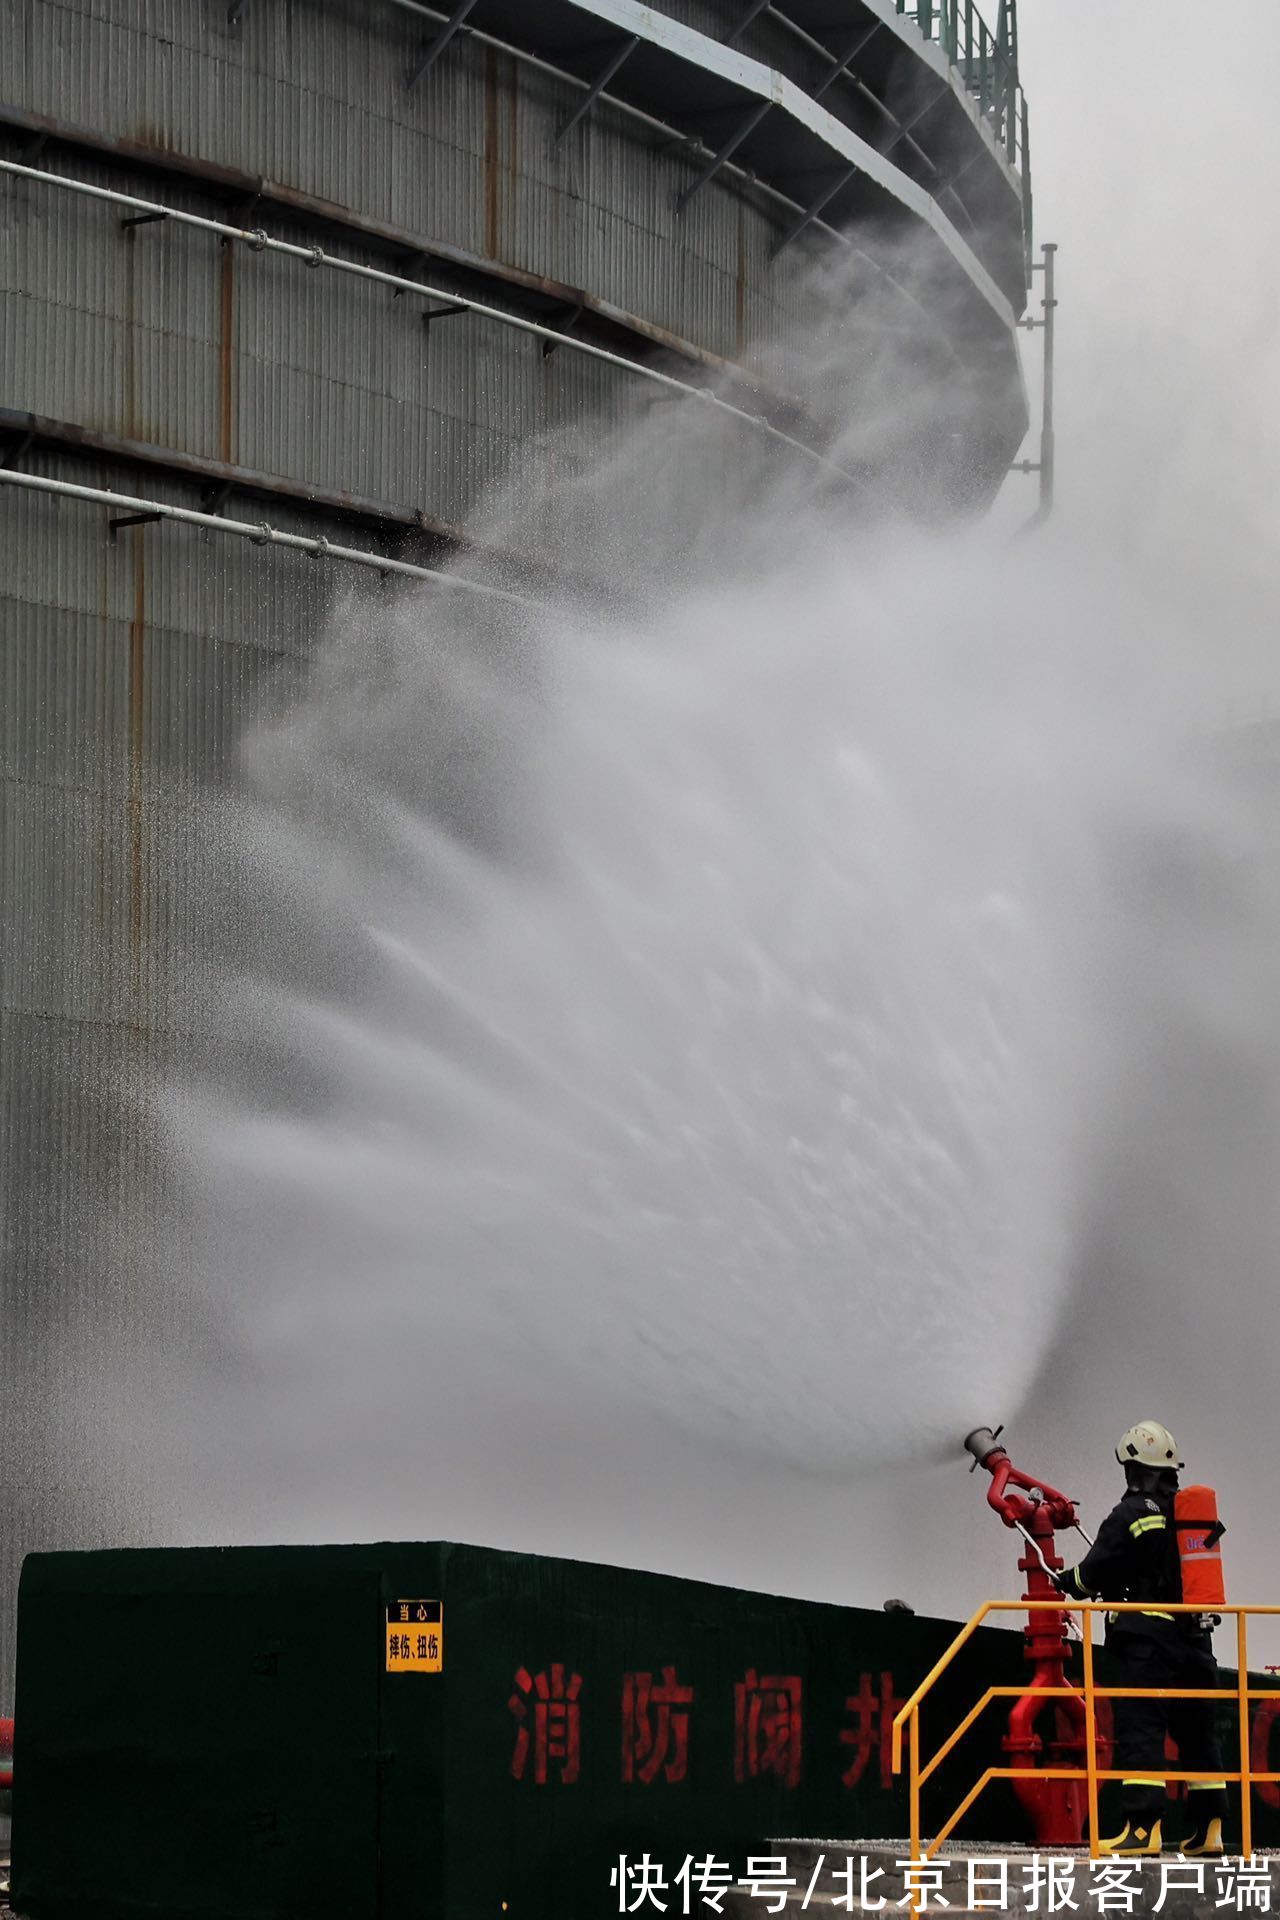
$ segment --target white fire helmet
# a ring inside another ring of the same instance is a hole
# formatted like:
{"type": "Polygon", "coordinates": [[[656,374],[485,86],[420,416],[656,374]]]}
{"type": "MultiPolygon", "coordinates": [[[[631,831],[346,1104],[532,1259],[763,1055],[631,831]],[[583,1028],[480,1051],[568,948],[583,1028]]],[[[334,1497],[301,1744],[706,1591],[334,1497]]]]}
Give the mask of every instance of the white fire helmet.
{"type": "Polygon", "coordinates": [[[1131,1462],[1154,1468],[1181,1469],[1186,1465],[1179,1455],[1176,1441],[1167,1428],[1155,1420],[1143,1420],[1131,1427],[1122,1437],[1116,1449],[1116,1458],[1123,1466],[1131,1462]]]}

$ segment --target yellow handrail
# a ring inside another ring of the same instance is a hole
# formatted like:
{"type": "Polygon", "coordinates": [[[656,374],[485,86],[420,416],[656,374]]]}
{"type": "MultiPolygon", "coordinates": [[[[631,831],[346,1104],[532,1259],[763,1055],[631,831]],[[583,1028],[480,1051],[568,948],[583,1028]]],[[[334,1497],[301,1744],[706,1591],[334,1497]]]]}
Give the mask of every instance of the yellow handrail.
{"type": "MultiPolygon", "coordinates": [[[[993,1779],[1073,1779],[1086,1781],[1091,1857],[1098,1858],[1098,1783],[1124,1777],[1120,1771],[1098,1767],[1095,1702],[1109,1698],[1232,1699],[1240,1709],[1239,1768],[1216,1772],[1161,1768],[1166,1781],[1220,1780],[1241,1786],[1241,1852],[1252,1854],[1252,1785],[1280,1781],[1280,1774],[1252,1771],[1248,1702],[1276,1697],[1276,1689],[1249,1686],[1246,1621],[1249,1616],[1280,1616],[1280,1606],[1220,1606],[1213,1613],[1236,1619],[1237,1677],[1236,1687],[1219,1689],[1099,1687],[1094,1682],[1093,1614],[1148,1613],[1143,1603],[1076,1602],[1065,1599],[987,1601],[976,1611],[894,1717],[892,1736],[893,1772],[902,1771],[903,1731],[908,1735],[911,1858],[932,1858],[993,1779]],[[921,1704],[975,1632],[992,1613],[1038,1611],[1079,1613],[1082,1617],[1083,1684],[1046,1687],[1006,1685],[990,1687],[924,1765],[920,1764],[919,1712],[921,1704]],[[922,1851],[921,1789],[995,1698],[1023,1698],[1029,1692],[1045,1698],[1075,1697],[1085,1703],[1085,1767],[989,1767],[922,1851]]],[[[1204,1607],[1184,1602],[1162,1607],[1162,1613],[1204,1614],[1204,1607]]]]}

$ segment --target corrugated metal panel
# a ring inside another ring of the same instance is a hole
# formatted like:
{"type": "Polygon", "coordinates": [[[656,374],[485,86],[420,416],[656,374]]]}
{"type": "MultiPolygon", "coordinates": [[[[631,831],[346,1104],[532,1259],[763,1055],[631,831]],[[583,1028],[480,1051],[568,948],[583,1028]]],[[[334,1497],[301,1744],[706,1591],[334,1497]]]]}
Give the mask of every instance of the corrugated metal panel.
{"type": "MultiPolygon", "coordinates": [[[[33,183],[18,183],[0,243],[14,290],[0,298],[0,348],[11,371],[7,398],[22,409],[335,491],[350,491],[452,520],[465,517],[478,490],[500,480],[511,448],[528,435],[571,420],[627,416],[637,403],[638,377],[563,349],[547,357],[540,342],[476,315],[452,315],[423,326],[424,299],[392,290],[162,222],[124,230],[117,210],[33,183]],[[484,456],[461,468],[441,436],[443,415],[470,423],[484,456]],[[69,215],[73,245],[59,246],[58,212],[69,215]]],[[[154,190],[144,176],[84,165],[76,176],[139,191],[154,190]]],[[[311,244],[308,228],[277,220],[278,236],[311,244]]],[[[202,197],[189,191],[169,196],[174,206],[200,207],[202,197]]],[[[735,347],[745,313],[741,283],[734,308],[735,347]]],[[[634,233],[624,220],[617,244],[634,253],[634,233]]]]}
{"type": "MultiPolygon", "coordinates": [[[[412,92],[403,77],[423,35],[394,10],[357,18],[337,6],[253,6],[233,33],[216,7],[205,9],[206,31],[194,31],[194,8],[182,29],[168,38],[171,7],[159,0],[126,14],[102,0],[53,0],[30,15],[32,43],[22,106],[99,128],[270,177],[413,232],[575,284],[720,353],[734,351],[738,197],[717,184],[699,195],[686,216],[676,214],[675,199],[689,178],[689,163],[636,144],[634,125],[602,108],[558,149],[553,133],[578,99],[573,89],[476,44],[459,40],[412,92]],[[664,258],[637,260],[640,237],[675,250],[664,258]]],[[[747,209],[762,235],[775,230],[763,214],[747,209]]],[[[786,300],[789,276],[778,276],[771,297],[786,300]]]]}
{"type": "MultiPolygon", "coordinates": [[[[212,794],[232,778],[243,729],[293,697],[339,581],[300,555],[214,540],[165,524],[110,532],[102,509],[0,489],[0,533],[10,564],[0,602],[0,898],[0,1268],[5,1276],[4,1340],[0,1345],[0,1535],[11,1550],[0,1570],[0,1696],[11,1702],[12,1602],[19,1553],[41,1544],[142,1539],[150,1511],[145,1489],[131,1483],[126,1431],[140,1409],[99,1403],[84,1382],[101,1379],[104,1352],[133,1364],[178,1309],[157,1265],[156,1228],[165,1171],[156,1151],[155,1102],[171,1072],[191,1057],[213,986],[214,924],[208,872],[212,794]]],[[[138,490],[136,476],[102,467],[94,478],[138,490]]],[[[83,465],[44,460],[43,470],[83,478],[83,465]]]]}
{"type": "MultiPolygon", "coordinates": [[[[174,225],[124,231],[113,209],[23,181],[10,186],[11,202],[1,241],[10,292],[4,300],[6,404],[180,448],[216,452],[218,411],[219,247],[206,236],[174,225]]],[[[105,181],[102,169],[85,168],[76,177],[105,181]]]]}
{"type": "MultiPolygon", "coordinates": [[[[93,1409],[68,1383],[107,1338],[126,1343],[170,1308],[147,1281],[160,1183],[153,1110],[167,1068],[198,1053],[217,944],[250,936],[219,924],[207,864],[215,795],[234,789],[245,731],[298,696],[335,595],[381,591],[301,556],[157,523],[111,531],[104,509],[0,488],[0,898],[0,1240],[7,1325],[28,1328],[0,1346],[0,1539],[117,1538],[133,1529],[127,1495],[97,1467],[93,1409]],[[48,1493],[67,1459],[80,1461],[81,1497],[48,1493]]],[[[268,176],[390,224],[576,286],[725,355],[737,355],[798,307],[798,277],[770,266],[774,222],[718,183],[676,212],[690,164],[637,141],[634,124],[602,109],[556,149],[553,133],[578,96],[565,85],[463,41],[410,92],[403,80],[423,31],[398,11],[298,0],[255,0],[231,30],[224,0],[2,0],[8,98],[31,111],[268,176]]],[[[422,323],[422,301],[164,223],[124,231],[116,211],[12,179],[0,188],[0,343],[7,406],[465,522],[513,475],[568,470],[650,413],[654,391],[632,376],[470,315],[422,323]]],[[[228,204],[202,189],[51,148],[51,167],[225,218],[228,204]]],[[[199,488],[132,468],[26,454],[43,472],[200,505],[199,488]]],[[[730,484],[761,444],[746,427],[712,415],[694,452],[710,487],[730,484]]],[[[11,1641],[6,1570],[0,1566],[0,1705],[11,1641]]],[[[324,521],[277,502],[272,523],[314,536],[324,521]]],[[[315,231],[271,217],[272,232],[310,244],[315,231]]],[[[372,535],[332,527],[348,544],[372,544],[372,535]]],[[[640,449],[661,441],[660,411],[640,449]]]]}
{"type": "MultiPolygon", "coordinates": [[[[28,104],[46,110],[56,91],[60,112],[108,131],[257,171],[334,201],[499,258],[511,236],[496,231],[495,206],[503,193],[498,146],[511,143],[512,60],[463,38],[414,90],[404,77],[428,30],[390,7],[356,9],[328,0],[325,5],[253,7],[231,28],[220,6],[191,7],[175,24],[168,0],[126,13],[102,0],[51,0],[32,14],[33,0],[24,0],[34,39],[27,63],[28,104]]],[[[603,105],[592,117],[611,126],[633,169],[655,173],[674,196],[688,177],[690,162],[636,151],[636,127],[603,105]]],[[[563,193],[565,156],[548,137],[532,146],[518,177],[538,180],[553,199],[563,193]]],[[[547,97],[556,124],[578,98],[575,90],[522,67],[519,89],[547,97]]],[[[722,182],[700,197],[717,206],[719,227],[729,234],[738,190],[722,182]]],[[[553,218],[533,222],[545,239],[564,227],[553,218]]],[[[789,64],[801,71],[813,56],[794,46],[789,64]]],[[[699,23],[719,38],[725,22],[709,18],[699,23]]]]}
{"type": "MultiPolygon", "coordinates": [[[[143,1007],[132,1004],[143,950],[160,928],[166,945],[175,928],[172,900],[156,896],[158,875],[171,896],[189,865],[166,857],[162,842],[182,825],[182,795],[199,811],[199,792],[227,779],[245,721],[276,706],[290,658],[304,658],[322,627],[335,582],[301,555],[203,539],[197,533],[160,524],[109,532],[102,509],[2,491],[5,546],[23,558],[0,605],[2,834],[6,912],[0,951],[0,1007],[97,1021],[138,1017],[147,1027],[190,1024],[192,1009],[167,981],[143,1007]]],[[[83,472],[49,461],[45,470],[83,472]]]]}

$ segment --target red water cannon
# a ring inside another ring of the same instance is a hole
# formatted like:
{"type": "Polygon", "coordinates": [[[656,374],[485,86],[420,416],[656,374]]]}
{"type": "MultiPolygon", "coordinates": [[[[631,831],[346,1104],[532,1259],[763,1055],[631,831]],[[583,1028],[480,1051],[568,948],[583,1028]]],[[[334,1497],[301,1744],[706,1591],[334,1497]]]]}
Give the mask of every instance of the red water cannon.
{"type": "MultiPolygon", "coordinates": [[[[1041,1479],[1034,1478],[1015,1466],[999,1440],[1002,1427],[993,1430],[982,1428],[973,1430],[963,1442],[974,1461],[971,1473],[980,1465],[990,1472],[993,1478],[987,1494],[988,1503],[1010,1527],[1050,1541],[1055,1530],[1079,1527],[1076,1503],[1041,1479]]],[[[1061,1567],[1061,1559],[1051,1563],[1061,1567]]]]}
{"type": "MultiPolygon", "coordinates": [[[[1045,1607],[1030,1610],[1024,1631],[1025,1657],[1034,1666],[1029,1689],[1014,1705],[1003,1745],[1017,1767],[1082,1768],[1087,1741],[1084,1702],[1078,1694],[1046,1699],[1042,1689],[1068,1687],[1069,1614],[1045,1607]],[[1043,1715],[1051,1730],[1046,1740],[1036,1729],[1043,1715]]],[[[1055,1546],[1055,1532],[1080,1528],[1075,1502],[1045,1481],[1015,1466],[999,1439],[1002,1429],[978,1428],[965,1437],[964,1447],[973,1457],[973,1472],[980,1466],[992,1476],[986,1500],[1007,1526],[1019,1533],[1027,1547],[1017,1566],[1027,1576],[1023,1600],[1042,1601],[1061,1597],[1052,1577],[1065,1566],[1055,1546]]],[[[1087,1812],[1087,1797],[1082,1780],[1018,1778],[1012,1783],[1017,1797],[1032,1820],[1036,1845],[1054,1847],[1081,1845],[1087,1812]]]]}

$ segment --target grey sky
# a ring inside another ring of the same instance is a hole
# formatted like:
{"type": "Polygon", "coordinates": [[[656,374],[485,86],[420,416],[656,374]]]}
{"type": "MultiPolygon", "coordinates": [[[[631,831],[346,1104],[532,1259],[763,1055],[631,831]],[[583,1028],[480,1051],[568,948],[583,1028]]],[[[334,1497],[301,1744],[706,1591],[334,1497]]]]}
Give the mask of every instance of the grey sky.
{"type": "Polygon", "coordinates": [[[1060,244],[1058,423],[1062,507],[1069,521],[1089,520],[1155,568],[1173,567],[1234,592],[1275,587],[1280,497],[1280,259],[1275,250],[1275,191],[1280,172],[1280,118],[1275,111],[1274,76],[1280,63],[1280,11],[1271,0],[1163,0],[1021,0],[1022,74],[1031,105],[1037,239],[1060,244]]]}
{"type": "MultiPolygon", "coordinates": [[[[1059,515],[1048,541],[1047,591],[1062,591],[1065,576],[1121,582],[1146,615],[1158,648],[1169,609],[1169,644],[1199,651],[1204,699],[1192,726],[1275,714],[1280,707],[1275,608],[1280,539],[1280,262],[1274,244],[1280,129],[1272,92],[1280,51],[1280,10],[1269,0],[1144,4],[1121,0],[1021,0],[1022,70],[1032,110],[1037,239],[1059,242],[1059,515]]],[[[1111,1118],[1114,1167],[1081,1250],[1082,1294],[1051,1360],[1039,1416],[1018,1422],[1029,1448],[1095,1508],[1110,1488],[1109,1443],[1126,1420],[1158,1413],[1175,1428],[1195,1478],[1217,1480],[1241,1523],[1263,1459],[1276,1440],[1272,1413],[1277,1249],[1274,929],[1265,921],[1235,936],[1214,925],[1198,970],[1205,983],[1228,972],[1236,983],[1193,1044],[1172,1018],[1163,1046],[1133,1074],[1125,1110],[1111,1118]]],[[[1270,1534],[1236,1524],[1230,1569],[1236,1598],[1269,1598],[1276,1570],[1270,1534]]]]}

